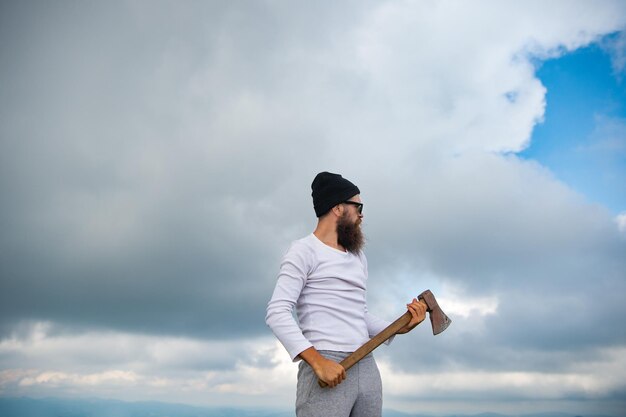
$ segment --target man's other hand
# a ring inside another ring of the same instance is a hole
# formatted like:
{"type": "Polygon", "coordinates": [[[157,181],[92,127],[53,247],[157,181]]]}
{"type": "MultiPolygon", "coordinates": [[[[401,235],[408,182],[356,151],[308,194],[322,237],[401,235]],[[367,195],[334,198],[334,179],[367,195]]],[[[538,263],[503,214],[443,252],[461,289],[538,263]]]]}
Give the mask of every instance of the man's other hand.
{"type": "Polygon", "coordinates": [[[328,386],[332,388],[336,386],[346,379],[346,372],[344,368],[338,363],[328,359],[320,360],[316,368],[313,368],[316,374],[321,381],[325,382],[328,386]]]}
{"type": "Polygon", "coordinates": [[[425,319],[427,307],[425,303],[417,300],[418,299],[414,298],[411,303],[407,304],[407,309],[411,314],[412,317],[409,323],[398,331],[397,334],[404,334],[409,332],[425,319]]]}
{"type": "Polygon", "coordinates": [[[345,379],[346,379],[346,370],[338,363],[322,356],[314,347],[310,347],[299,354],[300,358],[306,361],[311,367],[319,379],[325,383],[330,387],[335,387],[345,379]]]}

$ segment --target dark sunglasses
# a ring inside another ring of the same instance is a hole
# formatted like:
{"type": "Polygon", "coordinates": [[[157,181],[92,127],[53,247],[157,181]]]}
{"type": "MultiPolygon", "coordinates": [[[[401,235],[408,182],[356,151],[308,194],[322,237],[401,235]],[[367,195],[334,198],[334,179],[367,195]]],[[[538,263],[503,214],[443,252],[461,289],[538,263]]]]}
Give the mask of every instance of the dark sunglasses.
{"type": "Polygon", "coordinates": [[[363,203],[356,202],[352,201],[344,201],[343,204],[347,204],[356,206],[359,214],[362,214],[363,210],[363,203]]]}

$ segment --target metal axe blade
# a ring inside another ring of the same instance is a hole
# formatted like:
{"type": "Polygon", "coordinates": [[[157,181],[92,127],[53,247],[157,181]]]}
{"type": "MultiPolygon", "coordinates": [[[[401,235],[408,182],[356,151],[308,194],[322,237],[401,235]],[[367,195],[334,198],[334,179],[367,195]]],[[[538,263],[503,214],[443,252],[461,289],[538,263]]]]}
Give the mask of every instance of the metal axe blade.
{"type": "Polygon", "coordinates": [[[442,332],[446,330],[451,323],[451,319],[442,311],[437,302],[434,296],[430,290],[426,290],[418,296],[418,300],[422,301],[426,304],[430,319],[433,333],[433,335],[437,335],[442,332]]]}

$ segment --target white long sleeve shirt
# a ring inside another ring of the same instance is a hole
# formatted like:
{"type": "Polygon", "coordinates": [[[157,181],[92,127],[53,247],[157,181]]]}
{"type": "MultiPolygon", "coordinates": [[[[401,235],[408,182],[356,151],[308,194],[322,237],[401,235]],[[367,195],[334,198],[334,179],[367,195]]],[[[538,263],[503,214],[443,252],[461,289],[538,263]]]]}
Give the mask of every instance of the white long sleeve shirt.
{"type": "Polygon", "coordinates": [[[312,346],[319,350],[327,350],[353,352],[372,337],[387,327],[391,323],[368,314],[366,300],[367,262],[363,253],[356,255],[335,249],[321,242],[313,233],[306,237],[293,242],[282,261],[275,289],[267,308],[266,323],[286,349],[292,360],[296,361],[300,353],[312,346]],[[295,307],[298,322],[294,318],[292,312],[295,307]]]}

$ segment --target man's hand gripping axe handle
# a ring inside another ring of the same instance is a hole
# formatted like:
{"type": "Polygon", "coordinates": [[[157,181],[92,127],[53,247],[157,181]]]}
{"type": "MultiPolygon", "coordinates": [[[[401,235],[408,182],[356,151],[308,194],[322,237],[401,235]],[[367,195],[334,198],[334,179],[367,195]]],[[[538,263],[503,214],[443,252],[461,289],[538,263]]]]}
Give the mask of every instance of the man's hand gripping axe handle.
{"type": "MultiPolygon", "coordinates": [[[[394,335],[409,323],[412,317],[411,313],[408,311],[400,317],[386,328],[364,344],[340,363],[346,371],[384,342],[394,335]]],[[[418,301],[426,305],[427,310],[429,313],[433,334],[436,335],[444,331],[450,325],[451,321],[445,313],[440,308],[434,296],[430,290],[427,290],[418,296],[418,301]]],[[[325,382],[318,380],[319,384],[322,388],[328,386],[325,382]]]]}

